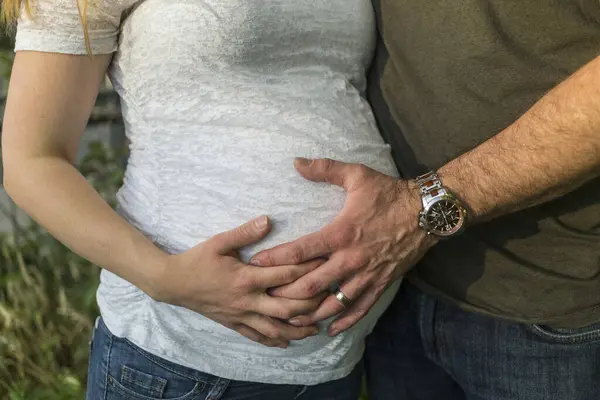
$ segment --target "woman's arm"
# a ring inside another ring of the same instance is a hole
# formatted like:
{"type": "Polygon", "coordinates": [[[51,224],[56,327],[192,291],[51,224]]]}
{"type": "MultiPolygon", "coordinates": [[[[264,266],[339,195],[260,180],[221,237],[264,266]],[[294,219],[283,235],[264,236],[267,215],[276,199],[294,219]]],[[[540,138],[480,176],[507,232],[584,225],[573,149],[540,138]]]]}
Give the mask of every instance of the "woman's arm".
{"type": "Polygon", "coordinates": [[[73,166],[79,143],[110,59],[107,54],[91,58],[80,56],[33,52],[17,52],[10,84],[3,126],[2,143],[5,189],[18,205],[62,242],[84,257],[126,279],[150,295],[154,295],[158,289],[155,285],[167,261],[167,254],[155,247],[153,243],[119,217],[73,166]]]}
{"type": "Polygon", "coordinates": [[[10,84],[2,138],[5,189],[18,205],[63,243],[82,256],[129,281],[155,299],[192,309],[254,340],[269,345],[285,345],[289,339],[300,339],[314,333],[314,327],[300,329],[283,323],[273,318],[284,319],[317,307],[320,299],[305,301],[272,298],[266,292],[267,288],[291,282],[317,266],[314,262],[299,267],[289,266],[265,269],[246,265],[230,255],[236,249],[260,240],[269,231],[269,224],[246,224],[235,230],[221,234],[180,255],[171,256],[161,250],[112,210],[73,165],[78,146],[110,59],[108,55],[91,57],[38,52],[17,52],[10,84]],[[211,280],[197,278],[211,275],[211,280]]]}

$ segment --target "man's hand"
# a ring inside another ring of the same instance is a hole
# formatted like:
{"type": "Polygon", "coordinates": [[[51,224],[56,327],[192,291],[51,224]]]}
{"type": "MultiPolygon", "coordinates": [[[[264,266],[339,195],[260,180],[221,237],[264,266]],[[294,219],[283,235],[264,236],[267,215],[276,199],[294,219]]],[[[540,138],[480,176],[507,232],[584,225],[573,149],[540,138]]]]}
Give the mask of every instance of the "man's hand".
{"type": "Polygon", "coordinates": [[[294,166],[304,178],[313,181],[323,181],[343,187],[347,193],[344,209],[331,223],[318,232],[302,237],[295,241],[258,253],[250,262],[255,265],[268,266],[299,264],[318,257],[326,257],[329,261],[290,284],[271,290],[271,295],[295,299],[309,299],[329,289],[332,285],[339,284],[342,292],[353,302],[347,310],[334,296],[327,297],[316,311],[293,319],[289,322],[299,326],[306,326],[344,312],[329,328],[329,335],[336,335],[350,328],[364,316],[392,283],[407,273],[434,243],[435,239],[427,235],[418,225],[418,214],[421,208],[420,196],[415,183],[394,179],[362,165],[344,163],[327,159],[311,160],[297,159],[294,166]]]}

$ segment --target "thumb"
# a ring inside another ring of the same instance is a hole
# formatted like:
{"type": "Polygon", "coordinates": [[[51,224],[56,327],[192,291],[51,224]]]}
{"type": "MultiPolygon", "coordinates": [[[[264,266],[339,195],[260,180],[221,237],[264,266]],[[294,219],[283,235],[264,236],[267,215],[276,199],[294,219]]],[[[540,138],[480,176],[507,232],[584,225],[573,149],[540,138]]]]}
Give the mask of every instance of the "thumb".
{"type": "Polygon", "coordinates": [[[271,225],[268,217],[264,216],[261,216],[234,229],[214,236],[211,240],[217,252],[223,255],[233,252],[240,248],[244,247],[257,242],[264,238],[271,229],[271,225]]]}
{"type": "Polygon", "coordinates": [[[348,191],[355,176],[362,171],[362,166],[358,164],[350,164],[343,162],[330,159],[319,159],[311,160],[303,158],[296,158],[294,164],[296,169],[305,179],[316,182],[325,182],[339,186],[348,191]]]}

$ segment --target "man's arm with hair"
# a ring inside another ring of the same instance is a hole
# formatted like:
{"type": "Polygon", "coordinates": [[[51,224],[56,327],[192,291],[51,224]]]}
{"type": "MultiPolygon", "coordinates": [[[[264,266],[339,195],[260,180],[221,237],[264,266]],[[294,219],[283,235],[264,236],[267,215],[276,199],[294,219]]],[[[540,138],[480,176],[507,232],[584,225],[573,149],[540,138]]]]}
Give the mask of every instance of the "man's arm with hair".
{"type": "MultiPolygon", "coordinates": [[[[336,334],[350,328],[364,316],[392,282],[408,272],[437,241],[418,227],[417,218],[422,205],[415,181],[396,180],[363,166],[328,160],[300,161],[295,164],[299,172],[307,179],[340,185],[348,192],[345,207],[335,220],[320,231],[258,254],[252,261],[265,266],[299,262],[316,257],[325,257],[329,260],[317,269],[291,284],[273,291],[275,295],[292,298],[308,298],[338,282],[342,282],[341,289],[355,303],[346,310],[332,295],[313,314],[294,320],[301,325],[313,323],[344,312],[330,328],[330,334],[336,334]]],[[[456,194],[471,210],[470,224],[491,219],[557,198],[600,175],[600,58],[596,58],[547,94],[513,124],[472,150],[445,165],[438,171],[443,184],[456,194]]]]}
{"type": "Polygon", "coordinates": [[[600,171],[600,58],[597,58],[552,90],[518,120],[506,129],[471,151],[452,161],[439,170],[442,182],[462,199],[471,210],[472,222],[490,219],[554,199],[571,191],[597,176],[600,171]]]}

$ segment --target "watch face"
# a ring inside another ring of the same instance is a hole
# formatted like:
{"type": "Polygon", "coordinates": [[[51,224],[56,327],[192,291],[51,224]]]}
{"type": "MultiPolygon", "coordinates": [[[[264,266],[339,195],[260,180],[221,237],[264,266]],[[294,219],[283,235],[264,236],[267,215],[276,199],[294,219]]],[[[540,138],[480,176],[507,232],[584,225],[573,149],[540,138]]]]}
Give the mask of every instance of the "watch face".
{"type": "Polygon", "coordinates": [[[449,236],[455,233],[461,228],[464,218],[462,209],[453,201],[444,199],[433,204],[427,213],[426,219],[429,227],[432,232],[433,233],[440,236],[449,236]]]}

